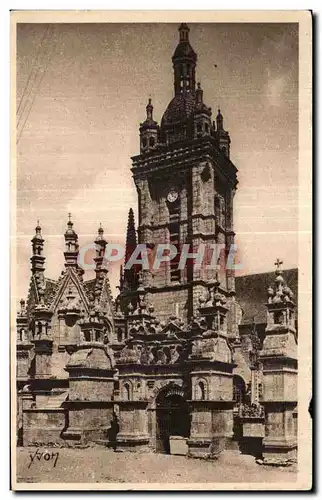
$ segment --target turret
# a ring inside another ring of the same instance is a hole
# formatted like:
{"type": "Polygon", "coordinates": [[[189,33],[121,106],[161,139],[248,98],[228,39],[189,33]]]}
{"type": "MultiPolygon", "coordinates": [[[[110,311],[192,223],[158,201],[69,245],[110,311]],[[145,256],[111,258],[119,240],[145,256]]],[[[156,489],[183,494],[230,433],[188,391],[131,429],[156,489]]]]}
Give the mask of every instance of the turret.
{"type": "Polygon", "coordinates": [[[44,300],[44,290],[42,287],[39,291],[39,302],[35,308],[33,313],[34,325],[35,325],[33,342],[35,345],[35,378],[47,378],[51,376],[51,358],[53,350],[53,338],[51,332],[51,321],[53,313],[45,303],[44,300]]]}
{"type": "Polygon", "coordinates": [[[217,130],[217,137],[219,149],[229,158],[230,156],[230,137],[228,132],[224,130],[223,116],[220,109],[218,109],[218,113],[216,118],[217,130]]]}
{"type": "Polygon", "coordinates": [[[196,103],[194,119],[194,137],[199,138],[207,135],[211,135],[212,130],[211,127],[211,113],[212,115],[211,109],[204,104],[203,99],[203,90],[199,81],[197,85],[196,96],[196,103]]]}
{"type": "Polygon", "coordinates": [[[146,107],[146,120],[140,124],[140,149],[141,153],[148,152],[156,148],[158,141],[158,135],[159,127],[157,123],[153,118],[153,107],[151,98],[149,98],[148,103],[146,107]]]}
{"type": "Polygon", "coordinates": [[[41,228],[37,220],[37,225],[35,229],[36,232],[34,236],[31,241],[32,243],[32,249],[31,266],[31,270],[36,282],[37,289],[44,285],[45,258],[43,254],[44,248],[44,240],[41,233],[41,228]]]}
{"type": "Polygon", "coordinates": [[[96,265],[95,268],[96,277],[95,290],[95,299],[98,301],[102,291],[105,276],[108,271],[107,262],[105,258],[105,254],[107,242],[104,236],[104,231],[101,224],[98,230],[98,235],[95,240],[96,253],[96,257],[94,259],[96,265]]]}
{"type": "Polygon", "coordinates": [[[68,217],[69,219],[67,223],[67,228],[64,235],[65,241],[65,250],[64,254],[65,260],[65,268],[71,267],[77,269],[78,269],[78,257],[79,251],[78,236],[73,227],[73,223],[71,220],[71,215],[69,212],[68,217]]]}
{"type": "Polygon", "coordinates": [[[274,286],[268,288],[267,319],[267,327],[266,331],[274,330],[287,329],[295,333],[295,305],[293,299],[294,295],[291,289],[287,285],[282,275],[281,267],[282,263],[279,259],[275,262],[276,268],[274,286]]]}

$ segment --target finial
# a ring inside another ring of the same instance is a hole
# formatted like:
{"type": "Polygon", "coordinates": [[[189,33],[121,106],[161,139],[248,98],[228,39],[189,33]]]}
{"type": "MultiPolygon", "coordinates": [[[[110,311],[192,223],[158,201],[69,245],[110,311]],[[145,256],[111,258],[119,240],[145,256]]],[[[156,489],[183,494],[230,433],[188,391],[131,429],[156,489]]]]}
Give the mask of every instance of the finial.
{"type": "Polygon", "coordinates": [[[37,220],[37,224],[35,229],[36,233],[36,234],[40,234],[41,233],[41,229],[40,225],[39,220],[37,220]]]}
{"type": "Polygon", "coordinates": [[[281,273],[281,269],[280,268],[283,263],[284,262],[279,260],[281,259],[277,258],[276,262],[274,264],[276,267],[276,273],[279,274],[281,273]]]}
{"type": "Polygon", "coordinates": [[[73,227],[73,223],[71,219],[71,213],[68,213],[68,220],[67,225],[70,231],[73,227]]]}
{"type": "Polygon", "coordinates": [[[41,227],[39,223],[39,220],[37,220],[37,224],[35,228],[35,234],[32,241],[36,241],[36,239],[39,243],[42,239],[41,231],[41,227]]]}
{"type": "Polygon", "coordinates": [[[197,86],[198,90],[202,89],[201,88],[201,83],[199,82],[198,81],[197,86]]]}
{"type": "Polygon", "coordinates": [[[103,235],[104,235],[104,230],[101,223],[99,225],[98,231],[98,235],[95,240],[95,243],[106,244],[106,241],[103,235]]]}
{"type": "Polygon", "coordinates": [[[146,105],[147,120],[153,120],[153,108],[152,101],[151,97],[149,97],[147,107],[146,105]]]}
{"type": "Polygon", "coordinates": [[[218,108],[218,113],[216,118],[217,124],[217,131],[222,130],[223,130],[223,114],[222,116],[221,111],[219,107],[218,108]]]}

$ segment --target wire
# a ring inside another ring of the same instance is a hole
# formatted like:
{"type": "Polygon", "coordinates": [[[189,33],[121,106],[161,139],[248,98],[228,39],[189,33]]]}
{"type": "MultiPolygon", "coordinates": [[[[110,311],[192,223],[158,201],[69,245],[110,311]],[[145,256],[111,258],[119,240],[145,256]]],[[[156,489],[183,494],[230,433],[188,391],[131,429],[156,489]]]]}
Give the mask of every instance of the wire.
{"type": "Polygon", "coordinates": [[[38,47],[38,51],[36,53],[34,57],[31,65],[31,69],[25,86],[21,97],[19,103],[17,110],[17,115],[19,114],[23,101],[31,79],[31,77],[34,71],[35,66],[35,62],[36,62],[39,56],[40,52],[42,48],[42,45],[48,32],[49,28],[49,24],[46,29],[45,29],[40,43],[38,47]]]}
{"type": "MultiPolygon", "coordinates": [[[[47,45],[47,50],[45,50],[41,63],[45,62],[45,67],[37,83],[38,76],[36,76],[33,83],[33,87],[31,89],[27,98],[27,102],[24,108],[25,111],[29,99],[31,94],[31,91],[34,90],[34,94],[32,98],[29,102],[29,110],[27,107],[27,112],[24,121],[22,122],[23,118],[22,117],[23,111],[17,126],[17,144],[18,144],[30,114],[36,95],[45,76],[48,68],[52,53],[50,51],[51,46],[49,42],[47,45]],[[19,132],[18,128],[21,124],[22,123],[22,125],[19,132]],[[47,61],[46,59],[47,56],[47,61]]],[[[39,74],[39,70],[35,72],[39,74]]]]}
{"type": "MultiPolygon", "coordinates": [[[[36,63],[33,68],[31,73],[34,73],[34,77],[31,81],[31,85],[30,85],[28,94],[25,94],[24,103],[23,103],[21,112],[19,118],[18,116],[17,129],[18,129],[23,120],[23,115],[28,105],[29,100],[30,96],[32,93],[38,77],[39,72],[39,68],[43,63],[45,59],[47,51],[48,51],[48,47],[46,47],[41,60],[37,60],[36,63]]],[[[41,52],[39,52],[38,57],[40,53],[41,52]]],[[[47,31],[46,34],[47,36],[47,31]]]]}

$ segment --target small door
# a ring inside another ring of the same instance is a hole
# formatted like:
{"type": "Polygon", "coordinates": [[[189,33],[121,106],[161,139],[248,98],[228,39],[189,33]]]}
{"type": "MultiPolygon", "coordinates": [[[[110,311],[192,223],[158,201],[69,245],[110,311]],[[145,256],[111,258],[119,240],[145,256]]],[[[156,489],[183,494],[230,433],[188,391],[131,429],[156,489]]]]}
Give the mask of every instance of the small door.
{"type": "Polygon", "coordinates": [[[157,401],[156,419],[157,423],[156,432],[156,452],[170,454],[170,436],[179,436],[188,438],[190,434],[190,414],[188,405],[182,396],[176,394],[160,398],[157,401]]]}

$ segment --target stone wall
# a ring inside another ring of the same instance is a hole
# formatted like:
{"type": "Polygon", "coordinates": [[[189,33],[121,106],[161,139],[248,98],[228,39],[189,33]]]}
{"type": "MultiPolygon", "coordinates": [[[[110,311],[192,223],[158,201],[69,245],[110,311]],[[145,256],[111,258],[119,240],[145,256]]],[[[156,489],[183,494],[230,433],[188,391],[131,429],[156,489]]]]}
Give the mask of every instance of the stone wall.
{"type": "Polygon", "coordinates": [[[23,442],[24,446],[32,446],[56,444],[57,445],[64,445],[64,440],[62,437],[62,433],[65,427],[66,421],[66,413],[64,409],[25,409],[23,415],[23,442]]]}
{"type": "Polygon", "coordinates": [[[113,380],[106,380],[106,378],[99,378],[84,380],[84,377],[76,380],[70,380],[70,391],[71,397],[73,401],[109,401],[113,392],[113,380]]]}
{"type": "Polygon", "coordinates": [[[188,317],[189,307],[189,293],[188,288],[184,288],[174,287],[173,289],[167,288],[162,290],[158,290],[152,293],[148,293],[148,298],[154,306],[154,313],[158,319],[162,321],[168,319],[170,315],[175,315],[178,307],[178,315],[181,319],[185,321],[188,317]]]}

